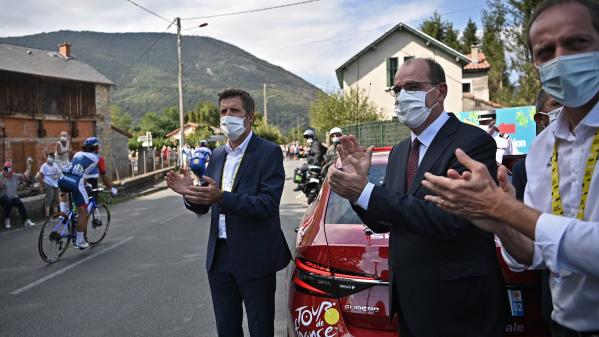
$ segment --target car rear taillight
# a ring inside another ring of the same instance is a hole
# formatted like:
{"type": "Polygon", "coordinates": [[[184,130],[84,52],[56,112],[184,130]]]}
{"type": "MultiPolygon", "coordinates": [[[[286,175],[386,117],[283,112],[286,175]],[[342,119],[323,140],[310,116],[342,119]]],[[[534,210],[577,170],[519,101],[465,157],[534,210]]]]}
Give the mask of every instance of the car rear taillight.
{"type": "Polygon", "coordinates": [[[298,290],[317,296],[339,298],[344,297],[363,290],[377,284],[387,283],[370,276],[341,273],[310,261],[300,258],[295,258],[296,269],[292,281],[298,290]]]}

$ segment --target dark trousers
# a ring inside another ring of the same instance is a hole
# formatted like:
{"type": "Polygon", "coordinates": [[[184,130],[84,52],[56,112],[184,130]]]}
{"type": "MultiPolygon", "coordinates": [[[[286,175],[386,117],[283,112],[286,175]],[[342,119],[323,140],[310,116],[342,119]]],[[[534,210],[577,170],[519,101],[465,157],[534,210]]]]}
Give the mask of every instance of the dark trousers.
{"type": "Polygon", "coordinates": [[[17,197],[10,199],[5,195],[4,194],[1,198],[0,196],[0,202],[2,203],[4,210],[5,218],[10,218],[10,213],[12,209],[13,206],[17,208],[19,212],[23,219],[24,220],[28,219],[27,211],[26,210],[24,205],[21,200],[17,197]]]}
{"type": "Polygon", "coordinates": [[[235,266],[231,263],[230,254],[226,240],[218,239],[213,263],[208,275],[218,333],[218,337],[238,337],[243,336],[242,324],[243,316],[243,308],[241,304],[245,305],[250,336],[255,337],[274,337],[275,300],[276,280],[276,274],[274,273],[255,279],[241,281],[234,276],[235,266]]]}

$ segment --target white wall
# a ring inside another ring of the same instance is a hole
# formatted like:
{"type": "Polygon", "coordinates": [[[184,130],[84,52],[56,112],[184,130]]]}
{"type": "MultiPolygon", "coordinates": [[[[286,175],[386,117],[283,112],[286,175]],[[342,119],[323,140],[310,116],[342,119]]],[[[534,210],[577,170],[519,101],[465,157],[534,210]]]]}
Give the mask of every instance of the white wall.
{"type": "Polygon", "coordinates": [[[442,66],[445,72],[448,89],[448,96],[445,101],[445,109],[450,112],[462,112],[462,68],[454,59],[444,52],[435,48],[426,46],[424,42],[410,34],[403,31],[395,31],[374,48],[363,54],[346,68],[343,75],[343,90],[347,91],[350,87],[364,89],[370,100],[380,108],[385,119],[390,119],[394,116],[393,109],[394,98],[384,90],[387,88],[386,57],[398,57],[398,69],[403,62],[404,57],[411,56],[418,58],[432,58],[442,66]]]}

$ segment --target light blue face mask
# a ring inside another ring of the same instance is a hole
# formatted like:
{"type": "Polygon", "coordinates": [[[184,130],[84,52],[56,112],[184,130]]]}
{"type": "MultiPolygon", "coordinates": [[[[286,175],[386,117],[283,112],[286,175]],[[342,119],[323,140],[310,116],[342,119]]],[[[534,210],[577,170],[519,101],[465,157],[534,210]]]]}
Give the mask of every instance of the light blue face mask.
{"type": "Polygon", "coordinates": [[[595,51],[571,55],[561,56],[547,62],[538,66],[542,87],[546,93],[555,98],[558,102],[564,106],[574,108],[579,107],[590,101],[597,93],[599,89],[599,52],[595,51]]]}

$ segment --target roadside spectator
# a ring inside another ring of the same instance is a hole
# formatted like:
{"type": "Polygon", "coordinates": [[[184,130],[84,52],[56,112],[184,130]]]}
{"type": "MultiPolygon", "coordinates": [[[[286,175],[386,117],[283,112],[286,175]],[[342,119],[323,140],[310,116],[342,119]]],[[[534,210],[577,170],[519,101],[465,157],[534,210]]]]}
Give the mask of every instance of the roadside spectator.
{"type": "Polygon", "coordinates": [[[596,166],[599,144],[599,5],[596,1],[582,0],[546,0],[534,10],[526,31],[527,40],[533,63],[537,67],[543,89],[562,105],[558,118],[535,139],[526,159],[527,181],[523,204],[512,195],[513,188],[507,180],[507,170],[501,169],[498,175],[499,187],[484,166],[456,149],[457,160],[469,170],[461,174],[454,171],[447,172],[447,178],[426,173],[423,184],[430,192],[426,199],[435,203],[445,210],[470,219],[482,229],[493,232],[501,239],[503,256],[511,269],[550,269],[549,281],[553,303],[552,320],[552,336],[599,336],[599,231],[599,171],[596,166]]]}
{"type": "Polygon", "coordinates": [[[35,226],[35,224],[30,220],[24,205],[17,194],[17,188],[19,183],[26,183],[30,174],[32,159],[28,157],[27,164],[27,168],[25,172],[21,174],[12,172],[12,163],[8,161],[4,163],[2,175],[0,178],[0,189],[2,189],[0,200],[4,208],[5,222],[5,228],[11,229],[10,214],[13,206],[17,207],[24,221],[24,226],[35,226]]]}
{"type": "Polygon", "coordinates": [[[55,162],[55,157],[53,153],[47,153],[47,160],[40,168],[38,175],[38,180],[40,183],[40,191],[45,194],[45,216],[51,216],[51,211],[54,212],[60,200],[60,192],[58,186],[58,180],[62,174],[61,170],[55,162]]]}
{"type": "Polygon", "coordinates": [[[168,149],[166,145],[163,145],[161,151],[161,156],[163,163],[167,161],[168,159],[168,149]]]}
{"type": "Polygon", "coordinates": [[[60,136],[60,140],[57,142],[55,154],[55,162],[58,166],[61,169],[67,165],[70,161],[70,155],[72,152],[72,146],[71,142],[68,138],[68,133],[65,131],[61,131],[60,136]]]}

